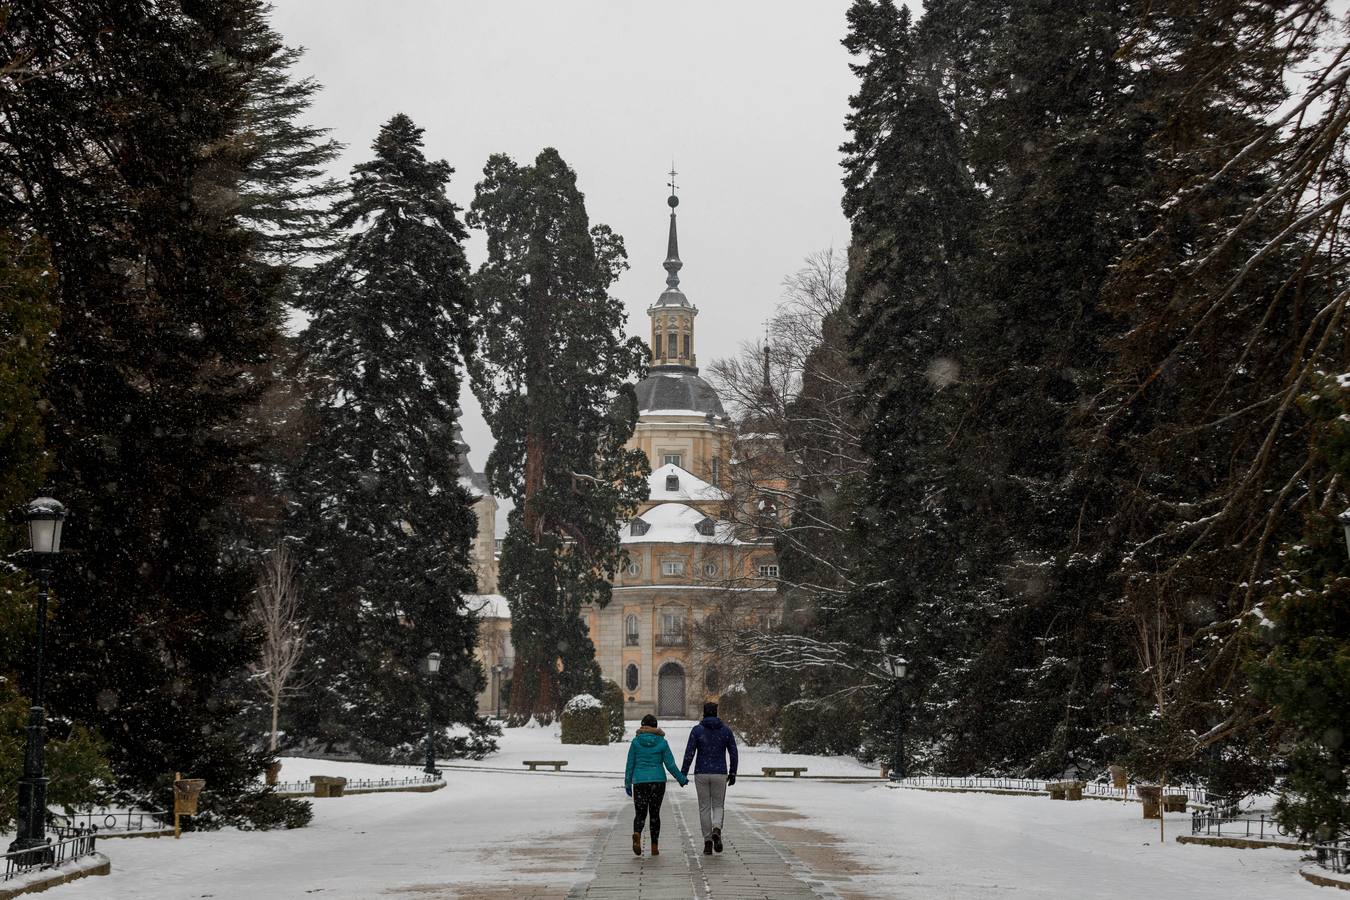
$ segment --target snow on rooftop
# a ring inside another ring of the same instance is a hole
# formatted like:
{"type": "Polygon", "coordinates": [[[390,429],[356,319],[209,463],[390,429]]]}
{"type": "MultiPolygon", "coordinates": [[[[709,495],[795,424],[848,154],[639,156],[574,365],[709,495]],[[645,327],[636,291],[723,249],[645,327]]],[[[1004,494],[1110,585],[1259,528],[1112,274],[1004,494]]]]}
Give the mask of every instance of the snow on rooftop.
{"type": "Polygon", "coordinates": [[[729,495],[724,491],[692,474],[677,465],[668,463],[653,471],[649,477],[649,499],[653,501],[719,501],[727,499],[729,495]],[[677,481],[678,487],[674,490],[667,490],[668,480],[673,476],[677,481]]]}
{"type": "Polygon", "coordinates": [[[492,618],[507,619],[511,617],[509,605],[505,597],[499,594],[470,594],[465,596],[465,604],[468,609],[478,614],[480,618],[492,618]]]}
{"type": "Polygon", "coordinates": [[[731,524],[724,521],[715,521],[712,535],[698,532],[697,526],[709,517],[702,511],[678,502],[666,502],[652,508],[638,516],[649,526],[645,533],[633,535],[633,519],[625,523],[620,530],[620,541],[625,544],[642,543],[719,543],[724,544],[739,543],[734,537],[731,524]]]}

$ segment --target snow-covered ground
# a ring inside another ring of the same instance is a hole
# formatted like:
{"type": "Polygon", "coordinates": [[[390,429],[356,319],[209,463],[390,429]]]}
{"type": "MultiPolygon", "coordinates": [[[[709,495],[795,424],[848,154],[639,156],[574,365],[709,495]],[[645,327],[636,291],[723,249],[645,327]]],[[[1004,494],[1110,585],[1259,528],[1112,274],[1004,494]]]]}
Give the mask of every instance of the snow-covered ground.
{"type": "MultiPolygon", "coordinates": [[[[189,833],[180,841],[164,838],[103,842],[114,874],[54,888],[52,900],[154,897],[247,900],[414,898],[560,897],[584,873],[593,838],[615,809],[628,807],[620,779],[627,743],[605,747],[562,747],[551,729],[507,729],[502,751],[483,761],[446,767],[447,788],[433,793],[385,793],[314,801],[314,823],[298,831],[189,833]],[[521,760],[566,758],[578,774],[528,773],[521,760]]],[[[1157,823],[1142,821],[1138,804],[1100,801],[1054,802],[1047,798],[923,792],[891,788],[881,784],[788,779],[739,781],[728,796],[822,875],[848,879],[833,882],[849,898],[1184,898],[1188,900],[1271,900],[1328,895],[1298,878],[1298,853],[1278,850],[1245,851],[1178,845],[1172,838],[1186,829],[1187,816],[1170,816],[1166,843],[1157,840],[1157,823]]],[[[317,774],[400,778],[419,769],[291,758],[284,761],[282,778],[291,782],[317,774]]],[[[872,770],[850,760],[789,756],[749,747],[742,755],[742,770],[789,762],[806,765],[813,774],[866,774],[872,770]]],[[[678,758],[691,723],[678,723],[666,729],[678,758]]]]}
{"type": "MultiPolygon", "coordinates": [[[[568,761],[567,771],[623,774],[629,743],[612,744],[605,746],[561,745],[559,728],[556,724],[550,727],[506,728],[499,752],[481,761],[466,760],[455,761],[454,765],[490,768],[522,769],[524,760],[563,759],[568,761]]],[[[779,753],[775,747],[740,747],[740,772],[758,775],[765,766],[806,766],[809,775],[879,776],[879,768],[865,765],[850,757],[825,757],[779,753]]],[[[661,725],[679,765],[690,733],[695,721],[668,721],[661,725]]],[[[640,723],[631,720],[625,738],[631,738],[640,723]]]]}

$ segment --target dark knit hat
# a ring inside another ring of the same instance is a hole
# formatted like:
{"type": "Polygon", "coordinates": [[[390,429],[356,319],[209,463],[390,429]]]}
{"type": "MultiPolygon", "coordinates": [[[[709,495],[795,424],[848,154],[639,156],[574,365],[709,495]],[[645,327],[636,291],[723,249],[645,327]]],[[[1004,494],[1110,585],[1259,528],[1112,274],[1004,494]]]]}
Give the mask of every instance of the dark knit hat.
{"type": "Polygon", "coordinates": [[[658,720],[653,714],[646,714],[641,721],[641,725],[645,727],[655,728],[658,727],[658,720]]]}

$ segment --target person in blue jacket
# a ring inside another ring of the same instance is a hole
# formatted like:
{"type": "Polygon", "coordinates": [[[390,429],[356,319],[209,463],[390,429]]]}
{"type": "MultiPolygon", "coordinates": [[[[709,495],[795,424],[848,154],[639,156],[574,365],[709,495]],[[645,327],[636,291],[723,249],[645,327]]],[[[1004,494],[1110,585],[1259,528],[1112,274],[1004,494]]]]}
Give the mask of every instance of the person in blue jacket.
{"type": "Polygon", "coordinates": [[[735,784],[738,761],[738,751],[732,730],[717,717],[717,703],[704,703],[704,718],[690,732],[681,770],[686,776],[696,755],[695,782],[698,799],[705,855],[723,852],[722,833],[726,788],[735,784]]]}
{"type": "Polygon", "coordinates": [[[659,855],[660,811],[665,791],[667,769],[683,788],[689,779],[676,768],[673,755],[655,716],[645,715],[629,749],[625,774],[625,793],[634,799],[635,813],[633,836],[633,852],[640,856],[642,851],[641,840],[645,820],[650,819],[651,856],[659,855]]]}

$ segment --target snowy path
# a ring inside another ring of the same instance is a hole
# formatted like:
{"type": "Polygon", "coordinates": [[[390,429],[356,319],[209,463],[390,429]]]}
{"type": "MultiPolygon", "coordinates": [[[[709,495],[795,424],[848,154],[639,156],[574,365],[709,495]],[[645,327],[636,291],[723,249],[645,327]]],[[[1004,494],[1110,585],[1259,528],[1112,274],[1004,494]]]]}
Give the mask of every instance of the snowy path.
{"type": "Polygon", "coordinates": [[[627,809],[618,810],[613,825],[599,842],[594,879],[577,887],[568,896],[568,900],[599,900],[606,897],[628,900],[819,900],[837,895],[817,893],[807,882],[809,875],[755,824],[733,806],[726,811],[724,853],[703,856],[696,797],[692,788],[668,790],[663,816],[662,855],[652,857],[644,834],[644,856],[636,857],[631,849],[632,817],[627,809]]]}
{"type": "MultiPolygon", "coordinates": [[[[298,831],[190,833],[182,839],[108,840],[100,846],[112,858],[113,874],[54,888],[51,900],[200,900],[562,900],[567,897],[802,898],[805,883],[819,896],[848,900],[1127,899],[1154,897],[1196,900],[1278,900],[1329,896],[1298,877],[1298,853],[1279,850],[1243,851],[1175,844],[1173,839],[1189,825],[1186,815],[1169,816],[1167,842],[1159,847],[1156,822],[1142,821],[1139,805],[1105,801],[1053,802],[1046,798],[922,792],[869,784],[790,779],[741,779],[728,793],[728,853],[708,859],[701,856],[694,791],[669,787],[662,857],[637,859],[630,851],[631,803],[623,794],[621,773],[628,746],[561,747],[549,729],[511,729],[501,752],[475,766],[447,768],[447,788],[431,794],[388,793],[314,801],[314,823],[298,831]],[[520,763],[523,758],[569,759],[569,768],[610,774],[528,773],[520,763]]],[[[408,771],[332,761],[286,760],[283,777],[302,780],[310,774],[405,775],[408,771]]],[[[795,757],[814,774],[859,774],[864,768],[854,760],[795,757]]],[[[785,754],[745,747],[741,760],[742,772],[784,762],[785,754]]],[[[677,753],[687,726],[669,728],[677,753]]]]}

